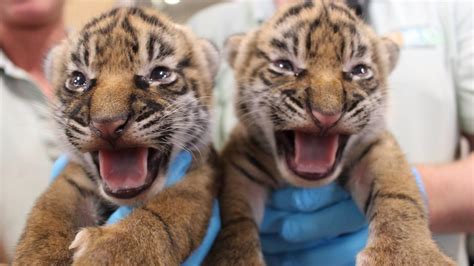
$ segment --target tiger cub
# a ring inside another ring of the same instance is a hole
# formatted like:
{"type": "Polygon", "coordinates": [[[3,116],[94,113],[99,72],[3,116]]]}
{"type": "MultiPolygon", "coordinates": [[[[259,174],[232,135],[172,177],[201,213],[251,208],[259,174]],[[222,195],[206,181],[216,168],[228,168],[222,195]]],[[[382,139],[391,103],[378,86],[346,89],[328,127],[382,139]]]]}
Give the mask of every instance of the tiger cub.
{"type": "Polygon", "coordinates": [[[258,229],[269,190],[286,186],[311,187],[324,185],[336,180],[349,191],[369,222],[370,233],[367,246],[356,258],[358,265],[437,265],[453,264],[451,260],[441,253],[431,238],[424,204],[405,157],[392,136],[386,129],[385,114],[388,99],[387,76],[396,64],[399,46],[389,38],[380,38],[342,2],[330,1],[306,1],[282,9],[259,28],[245,35],[232,35],[226,42],[227,59],[234,71],[237,84],[236,111],[240,120],[224,149],[222,156],[225,172],[220,201],[222,213],[222,229],[207,259],[207,264],[252,265],[264,264],[259,242],[258,229]]]}
{"type": "Polygon", "coordinates": [[[46,69],[54,90],[53,111],[59,134],[73,157],[72,161],[39,199],[32,210],[16,251],[14,265],[44,264],[49,265],[77,264],[82,265],[179,265],[200,243],[205,234],[212,210],[212,201],[217,193],[213,163],[214,158],[210,135],[210,116],[213,79],[218,67],[218,53],[212,44],[197,37],[185,27],[173,23],[166,17],[150,9],[118,8],[93,19],[80,31],[51,51],[46,69]],[[182,151],[189,151],[193,157],[192,163],[183,181],[164,190],[165,176],[171,160],[182,151]],[[105,218],[120,205],[136,206],[128,217],[113,225],[103,225],[105,218]]]}

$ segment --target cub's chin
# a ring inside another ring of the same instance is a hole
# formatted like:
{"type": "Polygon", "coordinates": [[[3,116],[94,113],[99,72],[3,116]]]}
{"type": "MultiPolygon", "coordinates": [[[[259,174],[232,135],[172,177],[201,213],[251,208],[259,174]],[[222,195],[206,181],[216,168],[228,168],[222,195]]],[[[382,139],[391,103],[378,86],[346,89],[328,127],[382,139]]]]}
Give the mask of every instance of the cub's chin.
{"type": "Polygon", "coordinates": [[[320,135],[319,133],[306,130],[286,130],[282,131],[277,131],[275,135],[278,157],[278,165],[285,179],[291,184],[296,186],[313,187],[324,185],[334,181],[339,175],[341,171],[341,161],[343,150],[347,143],[348,136],[338,134],[326,135],[320,135]]]}
{"type": "Polygon", "coordinates": [[[125,204],[130,205],[145,201],[156,194],[163,189],[166,169],[169,159],[169,154],[161,152],[156,149],[148,147],[136,147],[130,148],[126,148],[110,150],[106,149],[91,152],[92,159],[99,175],[100,190],[104,197],[113,202],[121,205],[125,204]]]}

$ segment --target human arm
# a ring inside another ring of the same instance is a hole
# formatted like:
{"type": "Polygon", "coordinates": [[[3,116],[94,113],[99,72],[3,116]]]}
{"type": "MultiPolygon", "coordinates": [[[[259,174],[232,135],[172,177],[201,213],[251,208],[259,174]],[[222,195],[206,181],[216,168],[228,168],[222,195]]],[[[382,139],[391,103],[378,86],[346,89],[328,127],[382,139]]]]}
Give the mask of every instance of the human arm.
{"type": "Polygon", "coordinates": [[[423,180],[429,200],[428,203],[430,226],[431,230],[436,233],[467,232],[474,232],[474,153],[471,153],[469,156],[461,160],[449,163],[436,165],[432,164],[417,165],[417,168],[423,180]]]}
{"type": "Polygon", "coordinates": [[[457,1],[452,3],[453,10],[449,14],[454,21],[447,37],[450,42],[452,53],[450,57],[453,70],[453,75],[458,107],[459,123],[462,131],[470,146],[470,154],[466,157],[457,161],[441,164],[422,164],[416,165],[425,183],[429,201],[430,228],[437,233],[460,232],[474,232],[474,187],[474,135],[474,35],[472,9],[472,3],[457,1]]]}

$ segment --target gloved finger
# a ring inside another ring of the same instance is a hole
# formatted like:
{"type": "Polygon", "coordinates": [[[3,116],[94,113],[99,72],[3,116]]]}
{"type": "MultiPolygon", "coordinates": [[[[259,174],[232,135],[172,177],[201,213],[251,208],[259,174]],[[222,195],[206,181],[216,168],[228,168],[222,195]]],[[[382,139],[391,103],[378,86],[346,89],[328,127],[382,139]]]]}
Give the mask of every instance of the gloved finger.
{"type": "Polygon", "coordinates": [[[127,216],[132,212],[133,208],[129,206],[121,206],[110,216],[109,217],[106,223],[109,224],[114,224],[116,223],[127,216]]]}
{"type": "Polygon", "coordinates": [[[260,238],[263,252],[270,255],[280,254],[288,252],[292,252],[304,250],[314,247],[323,243],[327,243],[329,240],[324,239],[293,243],[294,242],[289,242],[282,238],[279,234],[272,233],[270,234],[260,234],[260,238]]]}
{"type": "Polygon", "coordinates": [[[180,181],[185,175],[190,165],[191,165],[192,157],[191,153],[187,151],[181,151],[181,152],[177,154],[173,160],[171,162],[168,169],[166,181],[165,186],[168,187],[180,181]]]}
{"type": "Polygon", "coordinates": [[[69,160],[67,155],[63,154],[54,162],[51,173],[50,180],[51,181],[53,181],[63,170],[67,164],[69,160]]]}
{"type": "Polygon", "coordinates": [[[267,206],[265,209],[264,217],[262,222],[260,226],[260,233],[276,233],[281,231],[282,224],[284,220],[284,218],[292,214],[292,213],[285,211],[281,211],[278,209],[272,208],[274,207],[267,206]]]}
{"type": "Polygon", "coordinates": [[[365,247],[368,236],[368,228],[365,227],[356,233],[347,235],[341,236],[331,241],[303,251],[291,252],[279,255],[272,255],[264,253],[265,259],[268,265],[338,265],[354,265],[355,263],[356,255],[365,247]]]}
{"type": "Polygon", "coordinates": [[[215,239],[216,238],[221,227],[220,215],[219,210],[219,205],[217,200],[214,200],[213,207],[212,215],[210,221],[206,234],[200,246],[195,250],[191,254],[182,264],[182,266],[188,266],[201,265],[204,259],[207,255],[215,239]]]}
{"type": "Polygon", "coordinates": [[[332,238],[342,234],[356,231],[363,227],[366,223],[365,217],[357,207],[355,203],[352,199],[348,199],[329,207],[313,213],[294,214],[285,219],[282,225],[281,236],[286,240],[290,242],[302,242],[326,238],[332,238]]]}
{"type": "Polygon", "coordinates": [[[334,182],[324,186],[316,188],[286,188],[273,191],[270,198],[269,205],[275,208],[287,211],[295,211],[310,212],[333,204],[339,201],[349,198],[350,196],[343,188],[334,182]]]}

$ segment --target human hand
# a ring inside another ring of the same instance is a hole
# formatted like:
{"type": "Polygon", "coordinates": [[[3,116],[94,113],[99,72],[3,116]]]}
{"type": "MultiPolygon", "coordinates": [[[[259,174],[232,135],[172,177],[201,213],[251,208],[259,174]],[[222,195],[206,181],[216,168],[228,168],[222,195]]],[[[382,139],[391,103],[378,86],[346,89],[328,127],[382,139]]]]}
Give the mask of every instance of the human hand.
{"type": "MultiPolygon", "coordinates": [[[[333,183],[326,186],[312,189],[288,188],[274,191],[267,205],[263,222],[261,228],[261,240],[266,262],[270,265],[310,265],[316,263],[324,265],[354,265],[357,253],[365,247],[368,235],[368,227],[365,219],[348,193],[337,184],[333,183]]],[[[412,168],[413,175],[426,204],[427,200],[425,189],[421,177],[416,168],[412,168]]]]}
{"type": "Polygon", "coordinates": [[[317,262],[322,265],[346,265],[355,263],[356,254],[364,248],[368,237],[367,223],[364,216],[357,207],[348,193],[337,184],[333,183],[322,187],[310,189],[302,188],[287,188],[279,190],[273,192],[265,210],[265,214],[261,229],[261,240],[265,259],[268,265],[311,265],[317,262]]]}

